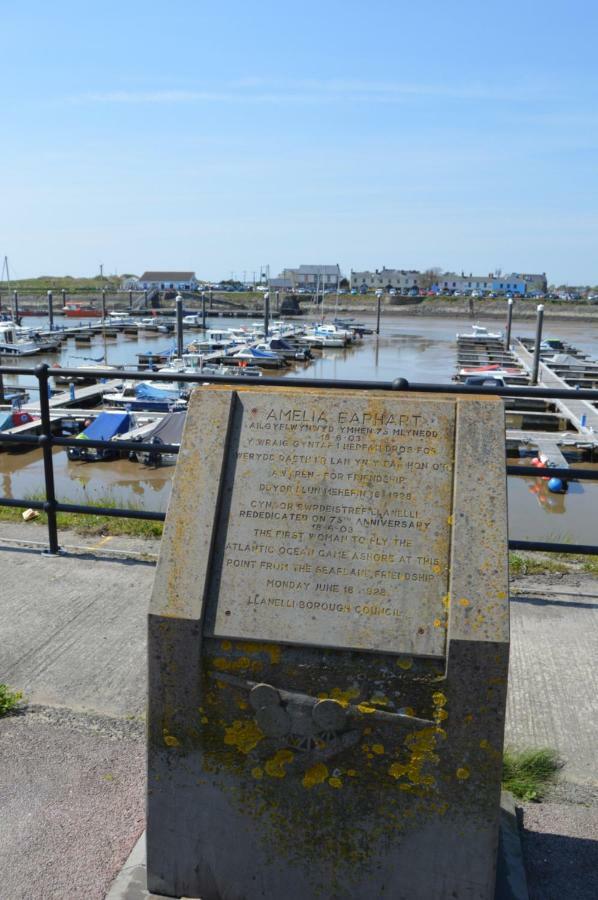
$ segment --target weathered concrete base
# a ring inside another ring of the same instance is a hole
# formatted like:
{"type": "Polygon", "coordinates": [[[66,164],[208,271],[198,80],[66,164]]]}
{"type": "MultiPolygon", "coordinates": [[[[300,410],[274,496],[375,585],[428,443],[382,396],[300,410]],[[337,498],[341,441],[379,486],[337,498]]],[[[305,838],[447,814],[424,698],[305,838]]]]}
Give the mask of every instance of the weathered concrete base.
{"type": "MultiPolygon", "coordinates": [[[[519,830],[516,816],[514,800],[511,794],[503,792],[501,804],[501,822],[495,900],[528,900],[527,885],[519,830]]],[[[108,900],[156,900],[165,896],[151,893],[146,888],[147,870],[146,871],[145,832],[138,841],[125,865],[117,877],[105,899],[108,900]]],[[[201,898],[186,898],[186,900],[201,900],[201,898]]]]}

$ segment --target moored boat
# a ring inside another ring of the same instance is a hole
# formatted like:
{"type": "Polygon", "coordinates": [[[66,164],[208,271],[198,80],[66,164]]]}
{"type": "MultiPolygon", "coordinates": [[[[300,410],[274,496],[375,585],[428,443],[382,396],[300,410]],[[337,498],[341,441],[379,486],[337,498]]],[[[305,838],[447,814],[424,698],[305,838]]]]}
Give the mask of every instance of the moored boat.
{"type": "Polygon", "coordinates": [[[81,318],[102,317],[102,310],[90,304],[67,304],[63,307],[62,311],[65,317],[74,318],[81,318]]]}
{"type": "Polygon", "coordinates": [[[75,460],[94,461],[114,459],[120,454],[117,445],[112,448],[100,448],[85,446],[86,441],[93,440],[111,441],[115,435],[130,430],[130,417],[128,412],[105,412],[100,413],[77,437],[78,445],[67,447],[67,453],[69,460],[75,460]]]}

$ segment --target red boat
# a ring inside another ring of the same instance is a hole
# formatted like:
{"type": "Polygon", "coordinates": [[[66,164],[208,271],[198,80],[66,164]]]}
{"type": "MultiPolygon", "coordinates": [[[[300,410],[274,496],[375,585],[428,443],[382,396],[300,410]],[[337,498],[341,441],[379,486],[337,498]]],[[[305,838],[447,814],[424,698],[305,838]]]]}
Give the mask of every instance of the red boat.
{"type": "Polygon", "coordinates": [[[62,311],[65,317],[87,318],[90,317],[102,317],[102,310],[90,305],[72,304],[68,304],[64,306],[62,311]]]}

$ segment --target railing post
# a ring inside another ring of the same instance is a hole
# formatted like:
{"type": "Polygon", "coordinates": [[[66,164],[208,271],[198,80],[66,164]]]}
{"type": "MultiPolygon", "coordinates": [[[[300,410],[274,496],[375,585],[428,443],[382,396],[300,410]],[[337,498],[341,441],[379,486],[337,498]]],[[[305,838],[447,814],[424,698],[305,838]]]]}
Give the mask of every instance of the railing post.
{"type": "Polygon", "coordinates": [[[48,290],[47,293],[48,308],[49,330],[52,331],[53,329],[53,295],[51,290],[48,290]]]}
{"type": "Polygon", "coordinates": [[[510,350],[511,338],[512,323],[513,309],[513,299],[508,299],[507,323],[504,348],[506,351],[510,350]]]}
{"type": "Polygon", "coordinates": [[[533,366],[532,370],[531,385],[537,385],[538,381],[540,354],[540,347],[542,339],[543,317],[544,307],[540,304],[537,308],[537,315],[536,332],[534,348],[533,366]]]}
{"type": "Polygon", "coordinates": [[[177,349],[177,355],[180,360],[183,354],[183,299],[181,295],[177,295],[175,302],[176,304],[176,327],[177,349]]]}
{"type": "Polygon", "coordinates": [[[270,305],[269,292],[264,292],[264,327],[265,337],[267,341],[269,331],[270,305]]]}
{"type": "Polygon", "coordinates": [[[44,505],[44,510],[47,514],[48,526],[48,537],[49,545],[48,550],[44,551],[45,555],[57,555],[60,551],[58,540],[56,512],[56,503],[52,449],[52,436],[49,399],[49,365],[44,363],[37,366],[36,371],[39,387],[41,421],[42,425],[42,432],[39,436],[38,443],[42,447],[46,498],[44,505]]]}

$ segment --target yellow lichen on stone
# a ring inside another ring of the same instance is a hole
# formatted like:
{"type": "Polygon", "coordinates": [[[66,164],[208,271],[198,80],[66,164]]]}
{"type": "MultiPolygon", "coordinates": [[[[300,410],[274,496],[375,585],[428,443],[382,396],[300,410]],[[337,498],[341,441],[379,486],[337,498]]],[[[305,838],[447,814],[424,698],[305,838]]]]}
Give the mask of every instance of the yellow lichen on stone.
{"type": "Polygon", "coordinates": [[[241,752],[247,754],[263,739],[264,735],[257,725],[253,720],[235,720],[231,726],[225,729],[224,743],[228,745],[234,746],[241,752]]]}
{"type": "Polygon", "coordinates": [[[302,781],[303,787],[310,789],[316,785],[323,783],[328,778],[329,772],[327,766],[322,763],[317,763],[305,772],[302,781]]]}
{"type": "Polygon", "coordinates": [[[208,724],[209,720],[209,718],[208,717],[204,715],[205,716],[201,716],[201,720],[200,720],[202,724],[208,724]]]}
{"type": "Polygon", "coordinates": [[[251,660],[247,656],[243,656],[231,662],[230,666],[231,670],[235,670],[246,669],[251,666],[251,660]]]}
{"type": "Polygon", "coordinates": [[[466,767],[461,767],[456,770],[456,775],[457,779],[462,780],[467,780],[470,776],[470,770],[466,767]]]}
{"type": "Polygon", "coordinates": [[[376,743],[378,744],[373,744],[371,748],[372,752],[377,755],[383,755],[384,753],[384,746],[381,744],[376,743]]]}
{"type": "Polygon", "coordinates": [[[487,750],[491,749],[491,745],[487,739],[482,739],[480,742],[480,748],[487,750]]]}
{"type": "Polygon", "coordinates": [[[396,665],[402,669],[407,670],[412,668],[413,664],[413,659],[409,658],[401,658],[396,660],[396,665]]]}
{"type": "Polygon", "coordinates": [[[263,776],[263,770],[259,766],[255,766],[257,767],[252,768],[251,773],[253,778],[257,779],[261,779],[263,776]]]}
{"type": "Polygon", "coordinates": [[[163,740],[165,745],[169,747],[180,747],[180,742],[175,736],[168,733],[167,729],[163,729],[163,740]]]}
{"type": "Polygon", "coordinates": [[[221,642],[221,646],[222,650],[226,651],[230,651],[232,648],[232,642],[229,640],[224,640],[221,642]]]}
{"type": "Polygon", "coordinates": [[[249,655],[254,655],[260,653],[264,653],[269,655],[271,663],[276,664],[280,662],[281,654],[281,648],[279,645],[260,642],[252,642],[242,641],[236,643],[235,647],[238,650],[249,655]]]}
{"type": "Polygon", "coordinates": [[[465,608],[471,605],[469,600],[465,598],[460,598],[458,602],[459,602],[459,605],[465,608]]]}
{"type": "Polygon", "coordinates": [[[390,703],[389,699],[383,695],[376,695],[367,702],[371,705],[382,706],[388,706],[390,703]]]}
{"type": "Polygon", "coordinates": [[[213,660],[213,664],[215,668],[221,671],[225,671],[229,669],[231,665],[230,660],[223,657],[218,657],[213,660]]]}
{"type": "Polygon", "coordinates": [[[441,692],[435,692],[432,697],[433,704],[437,707],[441,707],[446,705],[447,699],[445,695],[441,692]]]}
{"type": "Polygon", "coordinates": [[[342,706],[346,708],[349,704],[349,701],[358,697],[360,692],[358,688],[351,688],[344,690],[335,686],[330,693],[330,697],[338,702],[342,706]]]}
{"type": "Polygon", "coordinates": [[[332,787],[337,789],[342,787],[342,780],[338,777],[334,776],[328,779],[328,784],[332,787]]]}
{"type": "Polygon", "coordinates": [[[358,704],[356,708],[362,713],[367,714],[374,713],[376,712],[375,708],[372,707],[364,703],[360,703],[362,704],[358,704]]]}
{"type": "Polygon", "coordinates": [[[286,776],[285,764],[292,762],[294,758],[294,754],[289,750],[278,750],[274,756],[266,762],[264,767],[266,772],[270,777],[283,778],[286,776]]]}
{"type": "Polygon", "coordinates": [[[389,768],[388,772],[393,778],[398,779],[407,773],[408,766],[397,762],[394,762],[389,768]]]}

